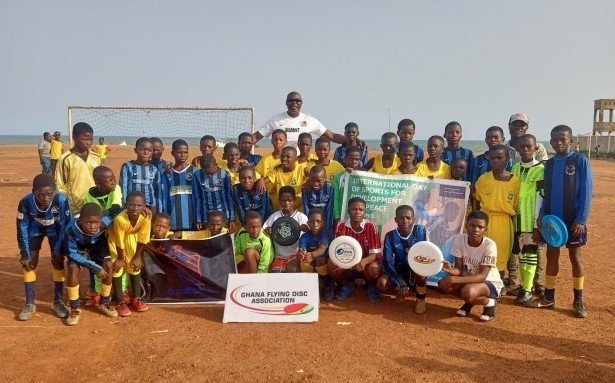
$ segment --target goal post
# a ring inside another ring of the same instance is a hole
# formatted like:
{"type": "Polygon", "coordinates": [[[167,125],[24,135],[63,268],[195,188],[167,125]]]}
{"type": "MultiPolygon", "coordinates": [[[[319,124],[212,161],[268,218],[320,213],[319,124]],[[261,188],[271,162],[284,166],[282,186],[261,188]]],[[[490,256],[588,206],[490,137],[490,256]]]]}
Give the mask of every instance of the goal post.
{"type": "Polygon", "coordinates": [[[150,106],[94,106],[72,105],[67,108],[68,132],[71,146],[73,145],[72,134],[72,127],[79,122],[86,122],[93,128],[95,137],[105,137],[105,142],[116,141],[125,141],[129,144],[133,143],[140,137],[145,136],[150,137],[154,136],[159,137],[165,141],[169,141],[180,138],[185,139],[191,145],[198,145],[198,140],[204,135],[212,135],[221,143],[236,142],[239,134],[243,132],[255,133],[254,107],[172,107],[150,106]]]}

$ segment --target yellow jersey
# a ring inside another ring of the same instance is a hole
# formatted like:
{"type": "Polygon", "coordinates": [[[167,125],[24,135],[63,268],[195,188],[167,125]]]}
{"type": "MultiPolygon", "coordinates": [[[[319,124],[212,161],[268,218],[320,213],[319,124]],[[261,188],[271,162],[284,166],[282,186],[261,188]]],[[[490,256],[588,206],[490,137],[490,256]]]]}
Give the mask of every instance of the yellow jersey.
{"type": "Polygon", "coordinates": [[[79,156],[70,151],[68,151],[61,156],[57,163],[55,176],[58,191],[67,195],[73,215],[78,214],[91,187],[95,186],[93,175],[93,170],[102,164],[102,158],[96,153],[90,151],[85,161],[79,156]]]}
{"type": "Polygon", "coordinates": [[[443,161],[440,162],[440,166],[438,170],[434,171],[430,170],[426,160],[422,161],[416,167],[417,169],[414,175],[422,177],[429,177],[445,179],[450,179],[452,178],[450,166],[443,161]]]}
{"type": "Polygon", "coordinates": [[[262,157],[262,158],[256,166],[255,169],[258,173],[264,176],[268,175],[273,168],[281,163],[280,157],[274,158],[273,154],[269,154],[262,157]]]}
{"type": "MultiPolygon", "coordinates": [[[[330,160],[328,165],[324,166],[326,173],[326,181],[333,182],[334,177],[339,173],[345,170],[345,167],[337,161],[333,160],[330,160]]],[[[313,166],[317,165],[315,161],[308,161],[305,166],[307,173],[313,166]]]]}
{"type": "Polygon", "coordinates": [[[389,174],[392,175],[416,175],[417,169],[415,166],[415,172],[413,173],[403,173],[399,170],[399,166],[398,168],[394,170],[394,171],[389,174]]]}
{"type": "Polygon", "coordinates": [[[106,159],[106,154],[108,146],[109,145],[104,144],[102,145],[95,145],[94,148],[94,152],[98,153],[99,155],[102,159],[106,159]]]}
{"type": "MultiPolygon", "coordinates": [[[[181,235],[181,239],[190,240],[199,240],[206,239],[212,237],[211,233],[209,229],[205,229],[207,230],[193,231],[182,231],[181,235]]],[[[220,234],[224,234],[228,232],[228,228],[222,228],[220,234]]]]}
{"type": "MultiPolygon", "coordinates": [[[[233,172],[228,168],[228,164],[225,160],[221,160],[219,161],[218,162],[218,166],[228,172],[231,178],[231,184],[234,185],[238,183],[240,183],[239,175],[239,171],[235,172],[233,172]],[[224,161],[222,165],[221,161],[224,161]]],[[[259,180],[261,177],[260,173],[257,171],[255,171],[255,181],[259,180]]]]}
{"type": "Polygon", "coordinates": [[[52,139],[50,143],[50,159],[55,160],[59,160],[62,155],[63,149],[63,141],[59,140],[52,139]]]}
{"type": "Polygon", "coordinates": [[[400,163],[399,156],[395,155],[391,166],[387,168],[383,167],[383,163],[382,160],[383,154],[381,153],[374,157],[374,162],[371,170],[376,173],[385,175],[389,175],[399,167],[400,163]]]}
{"type": "Polygon", "coordinates": [[[475,185],[475,199],[480,202],[480,209],[488,213],[502,213],[511,216],[516,215],[519,195],[520,181],[518,177],[514,175],[509,181],[502,181],[496,180],[491,171],[479,177],[475,185]]]}
{"type": "Polygon", "coordinates": [[[294,169],[288,172],[283,171],[282,167],[279,167],[270,171],[267,176],[269,182],[267,187],[273,204],[274,211],[280,210],[278,196],[279,191],[282,186],[292,186],[295,190],[296,197],[295,201],[301,201],[302,193],[302,187],[305,180],[305,165],[301,165],[296,163],[294,169]]]}
{"type": "Polygon", "coordinates": [[[318,158],[314,152],[310,152],[307,160],[299,159],[301,158],[297,157],[297,163],[301,164],[305,164],[310,162],[314,162],[318,160],[318,158]]]}

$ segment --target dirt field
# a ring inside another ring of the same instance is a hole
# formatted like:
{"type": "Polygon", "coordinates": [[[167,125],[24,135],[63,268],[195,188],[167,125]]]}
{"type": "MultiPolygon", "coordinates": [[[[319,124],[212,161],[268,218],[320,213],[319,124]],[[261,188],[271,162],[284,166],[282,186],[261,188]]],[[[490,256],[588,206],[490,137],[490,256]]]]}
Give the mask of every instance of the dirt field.
{"type": "MultiPolygon", "coordinates": [[[[612,254],[615,243],[611,233],[615,211],[615,162],[592,161],[595,184],[592,212],[589,223],[589,243],[584,253],[586,271],[585,294],[589,317],[583,320],[572,317],[572,283],[569,263],[564,255],[558,283],[557,309],[545,311],[517,308],[508,297],[500,302],[495,320],[487,324],[479,322],[476,314],[466,319],[455,317],[455,311],[461,304],[432,290],[428,293],[428,312],[421,316],[413,314],[413,300],[399,305],[387,296],[377,303],[368,303],[364,289],[345,302],[321,305],[320,322],[312,324],[222,324],[223,307],[152,306],[148,312],[111,320],[88,308],[78,327],[69,328],[54,316],[51,307],[52,288],[48,249],[44,247],[39,265],[36,315],[28,322],[19,322],[14,318],[23,306],[24,295],[15,234],[15,212],[19,198],[30,191],[32,178],[39,170],[35,145],[27,147],[0,147],[0,223],[4,229],[0,233],[0,382],[118,381],[283,382],[367,382],[382,381],[437,382],[442,381],[473,382],[501,381],[510,382],[615,382],[615,300],[611,292],[615,259],[612,254]],[[340,321],[352,323],[346,326],[338,325],[340,321]]],[[[112,154],[109,162],[116,171],[122,162],[133,157],[131,147],[112,154]]]]}

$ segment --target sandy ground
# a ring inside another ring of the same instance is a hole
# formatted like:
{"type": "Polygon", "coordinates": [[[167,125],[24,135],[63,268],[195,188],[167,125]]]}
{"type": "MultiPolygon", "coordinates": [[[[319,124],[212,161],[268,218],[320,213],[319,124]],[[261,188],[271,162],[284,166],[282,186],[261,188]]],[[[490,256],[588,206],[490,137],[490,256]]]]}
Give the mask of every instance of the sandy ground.
{"type": "MultiPolygon", "coordinates": [[[[0,222],[3,229],[0,233],[0,382],[115,381],[152,381],[349,382],[400,381],[421,382],[438,381],[479,382],[493,381],[522,382],[615,382],[615,301],[611,292],[615,260],[611,255],[615,242],[610,234],[615,216],[615,162],[592,161],[595,185],[592,213],[589,223],[589,245],[585,248],[587,320],[572,317],[572,282],[569,262],[564,255],[558,283],[558,309],[545,311],[517,308],[508,297],[499,304],[496,319],[486,324],[478,321],[479,308],[470,318],[458,318],[453,314],[461,302],[430,290],[428,296],[428,312],[421,316],[413,314],[413,301],[398,304],[389,296],[376,303],[368,303],[365,290],[359,290],[349,301],[321,305],[320,322],[312,324],[222,324],[223,307],[152,306],[147,313],[111,320],[88,308],[78,327],[69,328],[53,315],[50,305],[52,294],[51,271],[48,248],[44,248],[39,268],[37,298],[38,312],[28,323],[14,320],[25,301],[15,235],[15,211],[19,198],[29,191],[32,178],[40,169],[36,156],[36,147],[0,146],[0,222]],[[339,321],[352,323],[346,326],[337,325],[339,321]]],[[[131,147],[111,154],[109,163],[116,171],[122,162],[133,156],[131,147]]]]}

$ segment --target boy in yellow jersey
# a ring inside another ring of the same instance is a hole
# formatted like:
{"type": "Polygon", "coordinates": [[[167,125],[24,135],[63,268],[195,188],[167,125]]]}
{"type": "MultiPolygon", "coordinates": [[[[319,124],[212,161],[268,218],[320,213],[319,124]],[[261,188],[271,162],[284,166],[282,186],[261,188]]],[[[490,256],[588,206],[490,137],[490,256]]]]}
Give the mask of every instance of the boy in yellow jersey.
{"type": "Polygon", "coordinates": [[[55,178],[57,164],[63,152],[63,143],[61,139],[61,133],[57,130],[51,138],[50,145],[50,153],[51,169],[51,173],[55,178]]]}
{"type": "Polygon", "coordinates": [[[324,167],[327,177],[326,181],[332,182],[335,175],[340,172],[345,170],[344,166],[338,162],[334,160],[330,159],[330,141],[325,137],[321,137],[316,140],[316,153],[317,159],[308,162],[305,167],[306,177],[309,177],[309,172],[312,167],[316,165],[320,165],[324,167]]]}
{"type": "Polygon", "coordinates": [[[275,167],[281,163],[280,158],[282,151],[286,145],[287,141],[287,135],[285,131],[281,129],[276,129],[271,136],[271,141],[273,148],[273,152],[270,154],[264,156],[258,163],[255,168],[256,172],[264,176],[268,175],[271,170],[275,167]]]}
{"type": "MultiPolygon", "coordinates": [[[[295,198],[296,196],[295,206],[297,206],[297,200],[301,202],[302,194],[302,189],[305,179],[304,165],[297,164],[297,150],[293,147],[285,147],[280,154],[281,166],[271,170],[265,178],[266,185],[272,199],[274,211],[280,210],[278,194],[281,187],[286,186],[292,187],[295,191],[295,198]]],[[[261,162],[266,159],[264,157],[261,162]]]]}
{"type": "Polygon", "coordinates": [[[297,147],[299,151],[299,154],[296,161],[300,164],[304,164],[309,162],[316,161],[318,158],[315,153],[311,151],[312,147],[312,137],[310,133],[305,132],[300,134],[298,138],[297,147]]]}
{"type": "Polygon", "coordinates": [[[400,165],[390,174],[393,175],[400,175],[415,174],[417,170],[416,165],[415,167],[414,162],[416,155],[414,144],[410,141],[401,141],[398,148],[398,157],[400,161],[400,165]]]}
{"type": "Polygon", "coordinates": [[[55,176],[58,191],[59,191],[67,196],[74,215],[78,214],[84,203],[84,200],[89,191],[95,184],[93,176],[93,169],[102,164],[102,160],[98,154],[91,151],[93,136],[94,132],[90,125],[83,122],[79,122],[73,126],[72,134],[74,145],[70,150],[62,155],[58,161],[55,176]]]}
{"type": "Polygon", "coordinates": [[[106,158],[106,154],[112,151],[110,150],[109,145],[105,144],[105,142],[104,137],[100,137],[98,141],[98,145],[95,145],[93,151],[97,153],[98,153],[102,160],[103,165],[104,163],[106,158]]]}
{"type": "Polygon", "coordinates": [[[151,229],[151,218],[145,214],[145,195],[139,191],[130,191],[126,198],[126,209],[117,216],[109,230],[109,242],[113,264],[113,279],[114,299],[116,303],[116,310],[120,316],[130,316],[131,312],[124,300],[122,277],[125,269],[129,275],[132,291],[130,305],[138,312],[146,311],[148,307],[141,299],[141,287],[142,283],[140,273],[143,266],[142,249],[150,241],[151,229]]]}
{"type": "Polygon", "coordinates": [[[492,170],[479,177],[476,183],[475,200],[477,204],[477,208],[489,215],[488,236],[497,244],[497,260],[496,265],[503,278],[512,249],[514,236],[514,227],[512,217],[516,215],[519,195],[520,181],[518,177],[506,170],[506,165],[509,159],[508,149],[503,145],[499,144],[494,146],[489,150],[489,154],[492,170]]]}
{"type": "Polygon", "coordinates": [[[373,158],[371,158],[365,166],[363,170],[371,170],[376,173],[388,175],[395,171],[400,166],[400,161],[396,153],[398,142],[398,137],[395,133],[387,132],[382,135],[380,147],[381,147],[382,153],[377,155],[373,158]]]}
{"type": "MultiPolygon", "coordinates": [[[[248,165],[244,160],[242,163],[241,156],[239,146],[235,143],[227,143],[224,147],[224,156],[225,160],[221,165],[219,160],[218,162],[220,167],[228,171],[231,178],[231,184],[234,185],[240,183],[239,171],[242,167],[248,165]]],[[[256,181],[261,180],[261,175],[257,172],[255,172],[256,181]]]]}
{"type": "Polygon", "coordinates": [[[227,226],[227,219],[224,214],[220,211],[210,211],[208,214],[208,218],[207,227],[205,230],[195,231],[181,231],[181,239],[205,239],[221,234],[229,232],[229,229],[225,226],[227,226]]]}
{"type": "Polygon", "coordinates": [[[444,149],[444,138],[436,135],[429,138],[427,152],[428,150],[429,157],[417,165],[417,170],[415,174],[417,176],[429,178],[451,179],[451,167],[441,160],[441,155],[444,149]]]}

